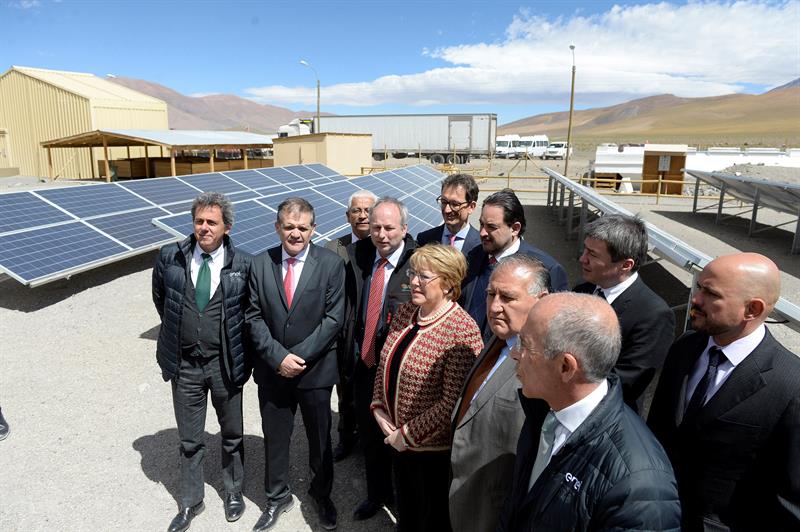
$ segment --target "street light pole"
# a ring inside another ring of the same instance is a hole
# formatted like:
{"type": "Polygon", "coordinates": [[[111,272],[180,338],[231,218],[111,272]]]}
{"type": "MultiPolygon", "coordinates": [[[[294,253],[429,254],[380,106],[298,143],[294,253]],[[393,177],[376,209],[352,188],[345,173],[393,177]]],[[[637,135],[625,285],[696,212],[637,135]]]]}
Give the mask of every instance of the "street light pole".
{"type": "Polygon", "coordinates": [[[569,47],[572,52],[572,73],[571,86],[570,105],[568,125],[567,147],[566,150],[565,161],[564,176],[568,178],[568,167],[570,155],[572,148],[571,138],[574,103],[575,79],[576,70],[575,61],[575,45],[571,44],[569,47]]]}
{"type": "Polygon", "coordinates": [[[316,126],[313,133],[317,133],[321,132],[320,111],[320,81],[319,76],[316,70],[307,60],[301,59],[300,64],[309,68],[313,71],[316,79],[317,105],[316,106],[316,126]]]}

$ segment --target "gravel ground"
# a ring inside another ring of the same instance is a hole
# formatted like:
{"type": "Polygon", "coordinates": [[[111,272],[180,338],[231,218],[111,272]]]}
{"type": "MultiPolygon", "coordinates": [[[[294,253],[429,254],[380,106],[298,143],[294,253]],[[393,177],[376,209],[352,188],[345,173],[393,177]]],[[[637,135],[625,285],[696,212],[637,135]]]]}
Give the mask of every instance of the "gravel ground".
{"type": "MultiPolygon", "coordinates": [[[[169,385],[163,382],[154,357],[158,318],[150,298],[150,273],[155,254],[150,253],[31,290],[11,280],[0,283],[0,404],[11,426],[11,436],[0,444],[0,530],[21,531],[56,530],[73,531],[96,530],[132,531],[165,529],[177,509],[178,477],[177,439],[169,385]]],[[[754,250],[769,255],[782,269],[784,298],[800,303],[800,258],[787,254],[795,226],[768,230],[748,239],[743,218],[732,218],[716,226],[712,212],[692,214],[690,200],[641,198],[617,196],[611,199],[711,256],[739,250],[754,250]]],[[[244,494],[248,507],[239,523],[225,523],[222,508],[222,482],[219,470],[219,429],[212,408],[207,415],[206,511],[193,522],[192,531],[251,530],[265,503],[262,485],[264,463],[256,389],[251,381],[244,389],[246,473],[244,494]]],[[[529,222],[528,240],[553,254],[567,268],[571,284],[578,282],[577,242],[565,240],[564,228],[545,205],[543,193],[522,193],[529,222]]],[[[355,523],[349,516],[364,493],[362,459],[358,453],[335,466],[334,501],[339,509],[339,531],[392,531],[394,524],[388,511],[365,523],[355,523]]],[[[301,505],[283,516],[278,531],[319,530],[318,522],[306,495],[308,482],[307,451],[301,421],[297,415],[291,472],[293,490],[301,505]]],[[[685,304],[691,278],[681,270],[663,261],[644,267],[641,275],[673,306],[685,304]]],[[[780,324],[770,330],[791,349],[800,353],[800,334],[780,324]]],[[[514,161],[493,161],[492,172],[517,175],[514,161]]],[[[580,153],[570,163],[570,175],[581,174],[589,163],[580,153]]],[[[781,222],[781,216],[764,208],[758,218],[767,224],[781,222]]],[[[0,189],[19,190],[34,183],[12,185],[13,180],[0,179],[0,189]]],[[[489,162],[478,160],[469,169],[477,174],[489,162]]],[[[531,163],[530,172],[539,174],[544,161],[531,163]]],[[[563,169],[563,161],[547,161],[547,167],[563,169]]],[[[524,188],[528,182],[516,179],[512,184],[524,188]]]]}

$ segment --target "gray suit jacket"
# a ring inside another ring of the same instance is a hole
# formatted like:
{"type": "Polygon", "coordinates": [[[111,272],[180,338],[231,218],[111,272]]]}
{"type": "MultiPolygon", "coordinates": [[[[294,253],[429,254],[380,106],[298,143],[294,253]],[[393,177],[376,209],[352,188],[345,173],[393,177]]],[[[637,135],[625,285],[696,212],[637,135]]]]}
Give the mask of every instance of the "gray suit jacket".
{"type": "Polygon", "coordinates": [[[451,480],[449,496],[449,510],[453,530],[482,532],[496,529],[500,512],[511,487],[518,439],[525,419],[524,413],[519,402],[518,390],[521,385],[516,375],[516,364],[509,356],[491,377],[466,411],[462,420],[456,426],[456,417],[463,402],[471,399],[464,397],[467,384],[497,341],[493,335],[468,375],[452,414],[453,436],[451,455],[451,480]]]}

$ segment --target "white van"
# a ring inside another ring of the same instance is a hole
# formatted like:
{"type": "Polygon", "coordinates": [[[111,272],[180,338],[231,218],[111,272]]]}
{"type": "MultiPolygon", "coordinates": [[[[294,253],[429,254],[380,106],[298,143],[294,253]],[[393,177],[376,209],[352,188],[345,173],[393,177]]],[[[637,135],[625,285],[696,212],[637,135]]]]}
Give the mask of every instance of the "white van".
{"type": "Polygon", "coordinates": [[[545,135],[534,135],[532,136],[521,136],[519,140],[512,141],[512,147],[514,148],[515,156],[519,158],[524,157],[527,151],[528,157],[542,157],[549,143],[548,137],[545,135]]]}
{"type": "MultiPolygon", "coordinates": [[[[564,159],[567,155],[567,142],[552,142],[547,148],[543,155],[543,159],[564,159]]],[[[569,155],[572,156],[572,146],[569,149],[569,155]]]]}
{"type": "Polygon", "coordinates": [[[512,134],[508,135],[496,136],[495,153],[495,157],[500,158],[513,158],[515,155],[514,149],[512,143],[520,139],[519,134],[512,134]]]}

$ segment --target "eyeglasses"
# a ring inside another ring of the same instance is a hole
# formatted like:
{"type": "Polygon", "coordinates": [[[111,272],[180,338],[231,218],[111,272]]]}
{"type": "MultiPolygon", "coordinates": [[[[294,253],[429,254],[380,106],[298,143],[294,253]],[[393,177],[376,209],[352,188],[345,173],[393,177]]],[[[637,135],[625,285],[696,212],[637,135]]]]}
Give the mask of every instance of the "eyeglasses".
{"type": "Polygon", "coordinates": [[[371,209],[367,208],[351,208],[347,211],[352,215],[358,215],[362,214],[369,215],[371,209]]]}
{"type": "Polygon", "coordinates": [[[453,212],[457,212],[470,203],[469,201],[459,202],[450,201],[446,199],[441,195],[436,198],[436,202],[440,205],[441,209],[445,209],[448,205],[453,212]]]}
{"type": "Polygon", "coordinates": [[[424,286],[433,281],[434,280],[439,278],[439,276],[432,276],[423,274],[413,269],[409,268],[405,271],[410,282],[414,277],[417,277],[420,285],[424,286]]]}

